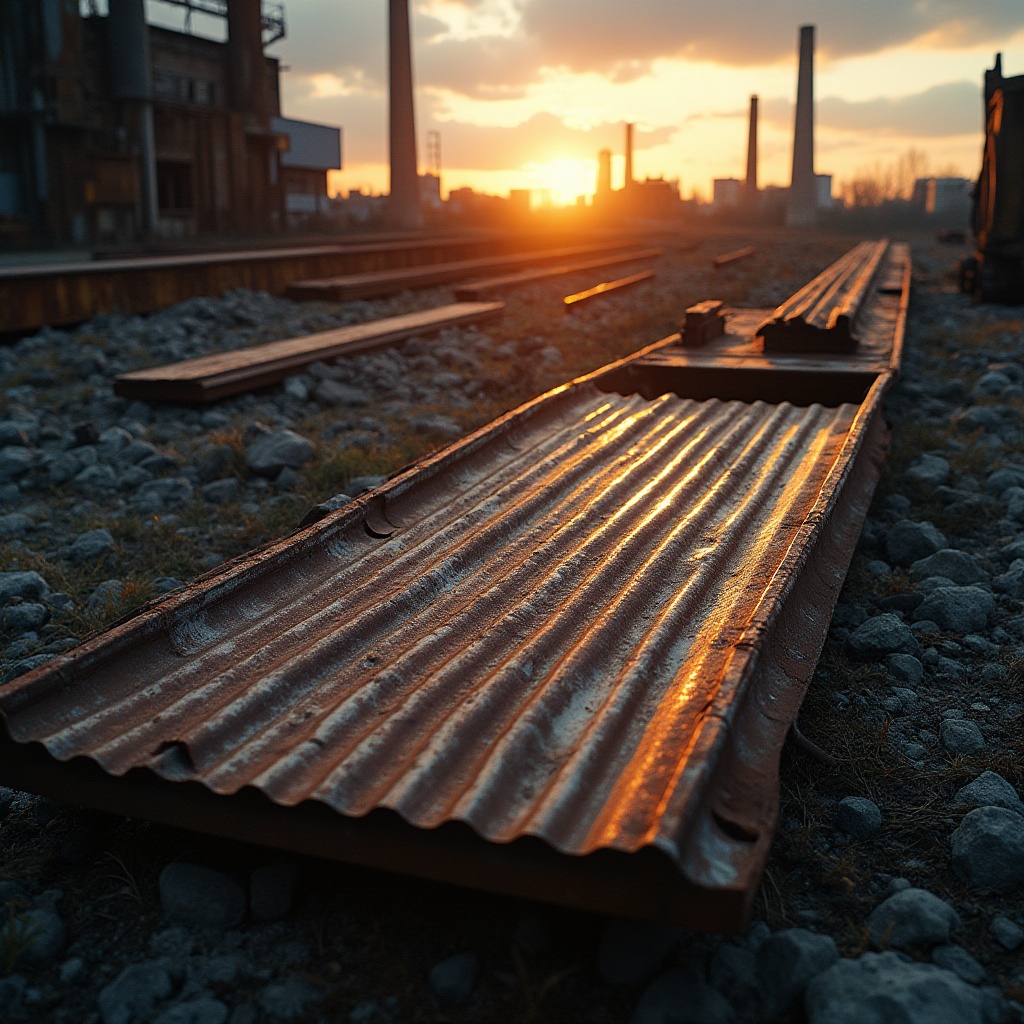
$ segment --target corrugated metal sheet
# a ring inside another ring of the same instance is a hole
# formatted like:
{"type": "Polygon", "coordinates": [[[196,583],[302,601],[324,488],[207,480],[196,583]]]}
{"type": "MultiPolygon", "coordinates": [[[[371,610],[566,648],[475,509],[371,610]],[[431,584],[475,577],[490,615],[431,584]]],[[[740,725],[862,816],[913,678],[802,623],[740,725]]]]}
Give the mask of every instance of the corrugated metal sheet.
{"type": "MultiPolygon", "coordinates": [[[[0,708],[14,744],[41,743],[58,762],[87,757],[116,777],[142,766],[171,782],[193,781],[224,796],[252,786],[281,806],[317,801],[352,819],[386,807],[421,829],[459,820],[495,843],[534,835],[566,855],[653,848],[724,888],[750,886],[749,870],[707,851],[711,843],[766,850],[772,827],[773,788],[752,803],[727,790],[713,795],[720,835],[695,826],[725,759],[737,758],[729,738],[753,685],[754,651],[833,511],[873,410],[659,399],[605,394],[589,383],[557,393],[441,459],[191,592],[170,600],[0,690],[0,708]]],[[[827,625],[827,609],[809,644],[796,632],[786,640],[810,672],[827,625]]],[[[824,605],[831,608],[846,568],[842,559],[824,605]]],[[[764,748],[775,758],[787,724],[764,748]]]]}

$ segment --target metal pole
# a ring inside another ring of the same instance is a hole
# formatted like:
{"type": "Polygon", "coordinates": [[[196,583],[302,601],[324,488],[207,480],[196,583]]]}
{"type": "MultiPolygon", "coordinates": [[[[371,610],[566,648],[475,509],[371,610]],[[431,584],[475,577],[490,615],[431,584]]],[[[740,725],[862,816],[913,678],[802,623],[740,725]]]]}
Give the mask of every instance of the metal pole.
{"type": "Polygon", "coordinates": [[[389,0],[389,103],[390,107],[389,136],[390,176],[389,218],[395,226],[414,229],[422,226],[422,213],[420,201],[417,166],[412,64],[408,0],[389,0]]]}

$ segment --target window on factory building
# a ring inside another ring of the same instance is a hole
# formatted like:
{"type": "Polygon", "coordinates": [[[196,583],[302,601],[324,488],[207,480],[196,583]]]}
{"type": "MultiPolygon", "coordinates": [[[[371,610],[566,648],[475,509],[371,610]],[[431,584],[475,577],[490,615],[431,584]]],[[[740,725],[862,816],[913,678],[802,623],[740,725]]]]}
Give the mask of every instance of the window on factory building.
{"type": "Polygon", "coordinates": [[[163,214],[177,214],[191,212],[193,204],[192,167],[188,162],[170,161],[157,161],[157,187],[159,211],[163,214]]]}

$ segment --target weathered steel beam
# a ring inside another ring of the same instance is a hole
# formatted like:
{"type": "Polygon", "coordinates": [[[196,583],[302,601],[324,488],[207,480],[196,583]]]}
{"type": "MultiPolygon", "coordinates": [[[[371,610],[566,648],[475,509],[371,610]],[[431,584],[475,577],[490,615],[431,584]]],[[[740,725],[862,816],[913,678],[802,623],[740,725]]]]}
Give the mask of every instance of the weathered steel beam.
{"type": "Polygon", "coordinates": [[[623,278],[608,282],[604,282],[586,290],[564,297],[563,302],[565,312],[572,312],[581,305],[591,300],[611,294],[640,284],[652,279],[655,275],[655,270],[647,270],[623,278]]]}

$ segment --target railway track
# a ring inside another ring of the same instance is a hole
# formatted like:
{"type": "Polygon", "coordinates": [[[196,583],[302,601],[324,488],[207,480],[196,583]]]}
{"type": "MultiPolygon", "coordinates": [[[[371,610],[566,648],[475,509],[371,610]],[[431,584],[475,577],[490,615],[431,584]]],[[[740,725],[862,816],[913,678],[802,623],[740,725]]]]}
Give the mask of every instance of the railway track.
{"type": "Polygon", "coordinates": [[[476,886],[727,931],[742,927],[776,826],[778,753],[810,677],[878,473],[885,442],[879,404],[899,367],[910,263],[901,247],[885,247],[860,293],[853,354],[843,352],[850,331],[828,334],[815,354],[767,352],[755,333],[773,311],[704,309],[700,318],[720,321],[697,340],[674,336],[541,396],[289,538],[242,558],[0,690],[2,781],[14,787],[216,833],[476,886]]]}

